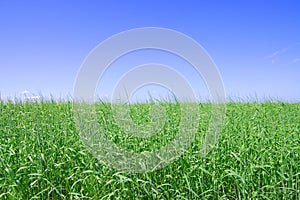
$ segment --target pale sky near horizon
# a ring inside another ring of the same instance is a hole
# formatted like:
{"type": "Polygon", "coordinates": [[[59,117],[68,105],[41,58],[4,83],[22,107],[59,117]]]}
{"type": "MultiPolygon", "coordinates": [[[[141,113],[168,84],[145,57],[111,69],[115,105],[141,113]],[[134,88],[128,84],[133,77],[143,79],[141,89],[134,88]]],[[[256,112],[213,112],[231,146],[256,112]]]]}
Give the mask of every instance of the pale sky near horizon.
{"type": "MultiPolygon", "coordinates": [[[[291,102],[300,101],[300,89],[299,85],[300,75],[300,1],[237,1],[233,0],[225,1],[147,1],[130,0],[126,1],[109,0],[95,1],[57,1],[32,1],[0,0],[0,90],[1,98],[12,97],[21,97],[26,93],[33,96],[38,95],[60,97],[64,98],[72,95],[74,83],[78,72],[83,61],[98,44],[115,34],[134,28],[151,27],[160,27],[176,30],[194,39],[205,49],[217,66],[223,81],[227,97],[246,99],[250,97],[278,99],[291,102]]],[[[100,92],[100,96],[110,95],[113,88],[111,84],[130,68],[120,67],[156,61],[166,60],[181,73],[186,75],[199,95],[207,96],[204,83],[195,78],[192,72],[177,58],[154,51],[144,51],[120,60],[119,64],[103,78],[107,81],[100,92]]],[[[148,90],[162,92],[166,91],[151,85],[148,90]]]]}

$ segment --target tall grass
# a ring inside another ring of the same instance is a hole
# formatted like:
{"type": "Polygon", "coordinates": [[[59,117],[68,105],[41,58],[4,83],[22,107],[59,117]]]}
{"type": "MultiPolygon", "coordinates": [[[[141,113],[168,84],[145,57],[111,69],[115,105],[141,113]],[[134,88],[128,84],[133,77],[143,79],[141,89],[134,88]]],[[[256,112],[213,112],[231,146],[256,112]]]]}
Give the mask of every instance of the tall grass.
{"type": "MultiPolygon", "coordinates": [[[[211,107],[209,103],[199,104],[200,112],[200,121],[195,141],[185,154],[173,163],[162,169],[151,172],[139,174],[131,174],[117,171],[105,165],[94,157],[85,147],[82,143],[72,115],[72,102],[45,101],[37,102],[18,102],[14,103],[0,101],[0,199],[172,199],[300,199],[300,103],[291,104],[278,102],[250,103],[228,103],[225,123],[217,145],[204,159],[200,155],[202,140],[209,123],[211,115],[211,107]]],[[[98,104],[97,111],[99,118],[99,123],[107,128],[107,137],[122,148],[138,152],[155,149],[172,140],[176,132],[180,113],[176,104],[165,103],[167,119],[163,129],[157,135],[147,139],[135,138],[123,133],[115,124],[111,114],[111,107],[107,104],[98,104]]],[[[137,104],[131,106],[131,116],[136,124],[147,124],[151,120],[148,116],[150,104],[137,104]]]]}

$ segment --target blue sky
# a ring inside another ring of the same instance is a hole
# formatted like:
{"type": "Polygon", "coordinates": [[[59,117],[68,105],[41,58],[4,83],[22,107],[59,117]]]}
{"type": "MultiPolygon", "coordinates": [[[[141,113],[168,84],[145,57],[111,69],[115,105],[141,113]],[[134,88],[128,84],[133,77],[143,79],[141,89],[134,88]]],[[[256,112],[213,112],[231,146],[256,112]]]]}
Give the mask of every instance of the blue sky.
{"type": "MultiPolygon", "coordinates": [[[[113,35],[129,29],[145,27],[160,27],[172,29],[183,33],[191,37],[204,47],[216,64],[222,77],[227,96],[246,98],[252,96],[274,98],[289,101],[300,101],[300,89],[299,85],[300,69],[300,1],[160,1],[140,1],[136,0],[120,1],[27,1],[0,0],[0,90],[2,98],[9,96],[22,96],[22,92],[28,91],[34,95],[41,93],[45,96],[65,97],[72,94],[74,82],[82,62],[98,44],[113,35]]],[[[109,95],[113,87],[108,82],[117,79],[116,74],[121,74],[125,69],[118,65],[114,70],[104,78],[108,81],[99,95],[109,95]]],[[[155,52],[144,52],[146,56],[138,55],[132,59],[145,59],[140,61],[148,61],[149,57],[157,59],[162,58],[155,52]]],[[[187,73],[188,78],[193,82],[193,75],[186,67],[180,66],[181,73],[187,73]]],[[[203,83],[194,83],[195,90],[202,94],[203,83]]],[[[169,64],[176,61],[175,57],[169,64]]],[[[159,90],[149,87],[148,89],[159,90]]]]}

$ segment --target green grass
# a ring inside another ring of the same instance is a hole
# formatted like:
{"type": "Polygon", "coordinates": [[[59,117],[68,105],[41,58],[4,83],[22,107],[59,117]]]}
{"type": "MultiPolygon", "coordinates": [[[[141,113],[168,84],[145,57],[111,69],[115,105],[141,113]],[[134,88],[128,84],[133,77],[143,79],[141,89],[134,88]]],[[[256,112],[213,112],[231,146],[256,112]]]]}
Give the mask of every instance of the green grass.
{"type": "MultiPolygon", "coordinates": [[[[199,104],[200,110],[200,120],[197,135],[193,144],[183,156],[163,169],[146,173],[132,174],[115,170],[105,165],[91,154],[82,143],[72,115],[72,103],[66,102],[43,101],[38,103],[12,103],[0,101],[0,199],[172,199],[296,199],[300,199],[300,103],[291,104],[278,102],[252,103],[227,103],[226,108],[226,117],[223,129],[217,146],[203,159],[200,155],[201,146],[203,136],[208,127],[211,115],[211,104],[199,104]]],[[[180,113],[179,108],[180,104],[164,103],[167,115],[166,123],[157,135],[147,139],[133,137],[125,133],[115,124],[109,104],[98,104],[97,109],[100,124],[107,129],[107,137],[122,148],[137,152],[154,150],[167,143],[176,135],[180,113]]],[[[150,123],[149,112],[150,104],[139,104],[131,106],[131,116],[134,122],[140,125],[150,123]]]]}

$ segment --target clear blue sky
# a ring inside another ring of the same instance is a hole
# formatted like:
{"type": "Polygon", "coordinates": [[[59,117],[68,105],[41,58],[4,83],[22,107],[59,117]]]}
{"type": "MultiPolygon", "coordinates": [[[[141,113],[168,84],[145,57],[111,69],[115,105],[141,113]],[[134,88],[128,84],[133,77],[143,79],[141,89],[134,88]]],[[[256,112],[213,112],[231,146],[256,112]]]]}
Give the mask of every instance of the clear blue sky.
{"type": "MultiPolygon", "coordinates": [[[[82,63],[91,50],[104,40],[113,35],[132,28],[149,27],[162,27],[176,30],[190,36],[205,48],[216,64],[221,74],[226,92],[228,96],[243,98],[256,95],[260,98],[267,97],[280,99],[288,101],[300,101],[300,89],[299,85],[300,73],[300,1],[207,1],[141,1],[137,0],[121,1],[110,0],[100,1],[26,1],[0,0],[0,90],[2,98],[8,96],[20,96],[21,92],[26,90],[36,94],[40,92],[44,95],[65,96],[72,94],[73,86],[78,71],[82,63]]],[[[109,93],[112,88],[107,87],[105,93],[109,93]]],[[[114,79],[108,75],[107,79],[114,79]]]]}

